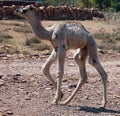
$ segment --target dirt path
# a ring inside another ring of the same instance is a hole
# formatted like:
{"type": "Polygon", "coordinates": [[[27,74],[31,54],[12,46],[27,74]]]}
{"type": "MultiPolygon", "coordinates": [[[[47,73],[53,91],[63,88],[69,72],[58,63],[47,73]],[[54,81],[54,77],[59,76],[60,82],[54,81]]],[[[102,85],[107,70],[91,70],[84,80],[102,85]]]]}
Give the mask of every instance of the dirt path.
{"type": "MultiPolygon", "coordinates": [[[[108,74],[108,103],[106,109],[103,110],[99,109],[100,105],[101,105],[102,95],[102,88],[103,90],[102,83],[100,77],[94,68],[87,63],[88,82],[87,82],[77,94],[70,104],[65,106],[57,105],[51,105],[51,100],[52,102],[55,92],[54,88],[53,87],[43,75],[41,71],[41,67],[43,63],[44,63],[48,56],[44,56],[44,55],[38,58],[34,58],[8,59],[6,60],[5,58],[0,60],[0,116],[5,116],[9,115],[18,116],[120,116],[120,83],[119,85],[120,79],[120,54],[115,55],[115,54],[110,55],[106,54],[100,54],[100,57],[102,61],[102,64],[108,74]]],[[[71,93],[75,87],[77,83],[78,79],[78,73],[77,66],[72,58],[72,60],[70,60],[66,59],[65,71],[65,75],[63,81],[62,89],[65,94],[63,100],[65,100],[71,93]]],[[[52,65],[51,71],[54,77],[55,77],[56,71],[56,63],[52,65]]]]}

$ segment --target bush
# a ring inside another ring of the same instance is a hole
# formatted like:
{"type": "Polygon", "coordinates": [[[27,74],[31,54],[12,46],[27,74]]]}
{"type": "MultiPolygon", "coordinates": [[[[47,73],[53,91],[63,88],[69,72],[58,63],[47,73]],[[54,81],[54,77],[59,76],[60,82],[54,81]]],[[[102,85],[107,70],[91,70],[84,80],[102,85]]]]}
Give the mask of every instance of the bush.
{"type": "Polygon", "coordinates": [[[29,46],[33,49],[38,51],[50,49],[50,47],[39,39],[35,37],[33,37],[31,38],[26,40],[26,45],[29,46]]]}
{"type": "Polygon", "coordinates": [[[41,43],[41,40],[35,37],[33,37],[31,38],[26,40],[26,45],[30,46],[32,44],[37,44],[41,43]]]}
{"type": "Polygon", "coordinates": [[[21,26],[21,27],[14,28],[13,30],[16,32],[19,32],[22,33],[20,32],[25,33],[32,33],[32,31],[30,27],[25,26],[21,26]]]}
{"type": "Polygon", "coordinates": [[[104,49],[108,50],[112,49],[113,50],[118,50],[116,51],[120,52],[120,48],[119,44],[120,38],[120,28],[114,29],[114,32],[113,33],[109,33],[104,30],[104,28],[100,29],[97,33],[94,34],[96,38],[100,41],[100,45],[99,43],[98,46],[100,49],[104,49]]]}
{"type": "Polygon", "coordinates": [[[8,34],[0,34],[0,43],[6,42],[10,42],[8,41],[13,38],[13,37],[8,34]]]}
{"type": "Polygon", "coordinates": [[[115,43],[115,41],[113,37],[114,36],[109,33],[105,32],[104,28],[103,30],[101,29],[100,31],[94,34],[97,39],[100,40],[105,43],[115,43]]]}

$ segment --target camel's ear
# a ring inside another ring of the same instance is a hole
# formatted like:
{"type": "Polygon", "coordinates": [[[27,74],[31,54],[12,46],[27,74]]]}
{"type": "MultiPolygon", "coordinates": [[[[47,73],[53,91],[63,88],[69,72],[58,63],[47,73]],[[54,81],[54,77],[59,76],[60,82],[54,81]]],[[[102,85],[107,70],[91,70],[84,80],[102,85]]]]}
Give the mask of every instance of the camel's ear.
{"type": "Polygon", "coordinates": [[[37,8],[36,10],[36,15],[39,16],[40,14],[39,10],[37,8]]]}
{"type": "Polygon", "coordinates": [[[34,6],[31,4],[29,8],[31,9],[29,10],[32,10],[34,6]]]}

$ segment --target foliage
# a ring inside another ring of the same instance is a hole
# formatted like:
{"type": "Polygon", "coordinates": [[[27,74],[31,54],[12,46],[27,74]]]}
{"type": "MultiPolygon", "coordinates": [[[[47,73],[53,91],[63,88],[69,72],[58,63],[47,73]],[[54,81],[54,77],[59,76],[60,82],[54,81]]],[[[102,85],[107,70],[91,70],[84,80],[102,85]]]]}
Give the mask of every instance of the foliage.
{"type": "Polygon", "coordinates": [[[8,41],[13,38],[13,37],[8,34],[0,34],[0,43],[6,42],[10,42],[8,41]]]}
{"type": "Polygon", "coordinates": [[[40,51],[43,50],[49,50],[50,48],[48,45],[39,39],[35,37],[33,37],[27,40],[26,41],[26,45],[30,47],[34,50],[40,51]]]}
{"type": "Polygon", "coordinates": [[[26,45],[30,46],[30,45],[34,43],[34,44],[38,44],[41,43],[41,40],[35,37],[33,37],[31,38],[26,40],[26,45]]]}
{"type": "Polygon", "coordinates": [[[95,39],[96,38],[100,41],[101,41],[99,45],[99,48],[102,49],[111,50],[109,49],[116,50],[119,52],[120,52],[120,48],[119,44],[116,43],[119,43],[120,39],[120,28],[114,29],[114,31],[115,32],[111,33],[106,32],[104,28],[101,28],[101,29],[93,35],[95,35],[95,39]]]}
{"type": "Polygon", "coordinates": [[[117,13],[119,10],[120,12],[120,0],[112,0],[111,3],[111,7],[115,9],[117,13]]]}
{"type": "Polygon", "coordinates": [[[32,30],[31,29],[27,27],[22,26],[20,27],[15,27],[14,30],[16,32],[22,33],[20,32],[25,33],[32,33],[32,30]]]}
{"type": "Polygon", "coordinates": [[[120,0],[46,0],[46,2],[47,2],[51,5],[57,6],[58,5],[66,5],[71,6],[72,4],[72,6],[87,7],[96,7],[100,9],[101,10],[111,9],[117,11],[117,12],[120,11],[120,0]]]}

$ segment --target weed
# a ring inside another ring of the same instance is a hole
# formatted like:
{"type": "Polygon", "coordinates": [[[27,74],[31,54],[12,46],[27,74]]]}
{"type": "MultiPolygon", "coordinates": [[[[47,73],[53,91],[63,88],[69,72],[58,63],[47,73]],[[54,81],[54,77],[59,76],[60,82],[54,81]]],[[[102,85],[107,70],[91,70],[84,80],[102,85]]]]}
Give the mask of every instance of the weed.
{"type": "Polygon", "coordinates": [[[26,26],[19,26],[21,27],[16,27],[13,29],[15,32],[24,33],[32,33],[32,32],[31,28],[30,28],[26,26]]]}
{"type": "Polygon", "coordinates": [[[31,38],[26,40],[26,45],[30,46],[30,45],[35,43],[36,44],[41,43],[41,40],[35,37],[33,37],[31,38]]]}
{"type": "Polygon", "coordinates": [[[94,34],[96,38],[100,41],[100,44],[98,45],[100,49],[104,49],[109,50],[110,49],[120,51],[120,48],[118,44],[120,39],[120,28],[115,29],[113,30],[114,32],[113,33],[109,33],[104,30],[104,28],[100,29],[97,33],[94,34]]]}
{"type": "Polygon", "coordinates": [[[13,37],[8,34],[0,34],[0,43],[6,42],[10,42],[8,41],[13,38],[13,37]]]}
{"type": "Polygon", "coordinates": [[[35,45],[35,44],[31,46],[34,50],[40,51],[45,50],[50,50],[50,46],[49,46],[43,42],[42,42],[39,44],[35,45]]]}
{"type": "Polygon", "coordinates": [[[7,44],[4,44],[0,46],[0,54],[15,54],[15,53],[19,54],[20,52],[16,46],[11,45],[7,44]]]}
{"type": "Polygon", "coordinates": [[[26,40],[26,45],[30,47],[34,50],[39,51],[49,49],[51,48],[45,43],[39,39],[35,37],[33,37],[31,38],[26,40]]]}

